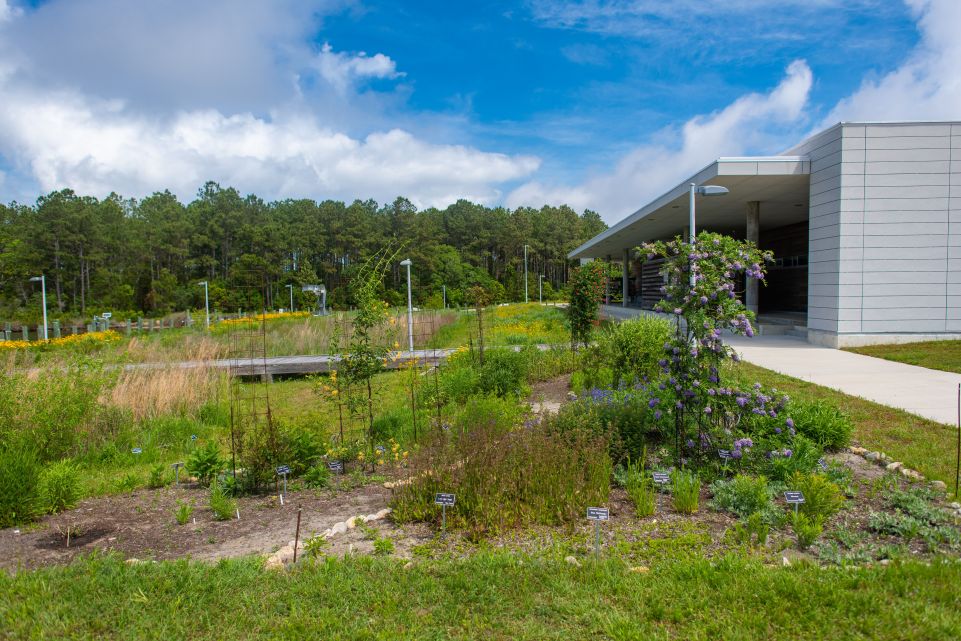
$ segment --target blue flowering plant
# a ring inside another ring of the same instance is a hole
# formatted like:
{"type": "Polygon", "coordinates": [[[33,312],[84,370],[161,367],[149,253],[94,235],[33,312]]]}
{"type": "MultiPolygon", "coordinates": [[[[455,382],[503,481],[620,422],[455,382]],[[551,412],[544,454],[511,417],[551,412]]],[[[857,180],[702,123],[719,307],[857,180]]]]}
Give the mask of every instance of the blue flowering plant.
{"type": "Polygon", "coordinates": [[[738,297],[739,285],[744,277],[764,282],[765,264],[773,259],[771,252],[759,250],[753,243],[718,234],[703,232],[691,244],[677,239],[646,244],[637,250],[648,259],[663,258],[662,274],[665,280],[656,310],[674,315],[676,321],[674,334],[663,343],[663,354],[658,362],[662,375],[649,397],[649,407],[663,434],[673,436],[676,461],[680,465],[765,468],[769,452],[789,450],[794,434],[793,422],[783,414],[788,398],[755,384],[754,389],[744,390],[722,384],[721,367],[726,360],[737,360],[737,354],[722,341],[722,332],[754,336],[753,315],[738,297]]]}

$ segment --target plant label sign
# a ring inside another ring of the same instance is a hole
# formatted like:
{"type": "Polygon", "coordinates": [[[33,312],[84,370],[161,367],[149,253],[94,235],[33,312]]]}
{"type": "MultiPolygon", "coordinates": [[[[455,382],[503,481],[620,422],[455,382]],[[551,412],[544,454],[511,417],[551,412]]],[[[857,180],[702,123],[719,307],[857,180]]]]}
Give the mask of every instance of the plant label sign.
{"type": "Polygon", "coordinates": [[[665,484],[669,482],[670,478],[669,474],[662,472],[654,472],[652,475],[655,483],[661,484],[665,484]]]}
{"type": "Polygon", "coordinates": [[[197,436],[196,434],[192,434],[190,438],[191,438],[192,441],[196,441],[198,437],[197,436]]]}
{"type": "Polygon", "coordinates": [[[327,463],[328,469],[332,472],[340,474],[343,474],[344,468],[342,461],[331,461],[327,463]]]}
{"type": "Polygon", "coordinates": [[[719,451],[718,449],[718,454],[721,459],[727,460],[732,458],[731,453],[729,450],[724,449],[720,449],[719,451]]]}
{"type": "Polygon", "coordinates": [[[387,451],[384,445],[379,445],[375,447],[375,450],[380,453],[383,454],[387,451]]]}
{"type": "Polygon", "coordinates": [[[171,467],[175,469],[175,470],[180,468],[184,466],[184,462],[176,462],[172,464],[171,467]]]}
{"type": "Polygon", "coordinates": [[[789,504],[797,504],[804,503],[805,501],[803,493],[800,491],[785,491],[784,493],[785,501],[789,504]]]}
{"type": "Polygon", "coordinates": [[[587,507],[587,519],[595,521],[604,521],[609,520],[609,509],[600,507],[587,507]]]}
{"type": "Polygon", "coordinates": [[[276,468],[276,474],[279,475],[286,475],[290,474],[290,468],[288,465],[284,465],[276,468]]]}
{"type": "Polygon", "coordinates": [[[823,470],[827,470],[828,468],[827,462],[822,458],[820,458],[819,460],[818,458],[818,463],[819,467],[823,470]]]}
{"type": "Polygon", "coordinates": [[[133,448],[131,451],[133,454],[138,455],[142,453],[142,448],[136,447],[138,448],[133,448]]]}
{"type": "Polygon", "coordinates": [[[439,505],[446,506],[455,506],[455,494],[451,493],[436,493],[434,503],[439,505]]]}

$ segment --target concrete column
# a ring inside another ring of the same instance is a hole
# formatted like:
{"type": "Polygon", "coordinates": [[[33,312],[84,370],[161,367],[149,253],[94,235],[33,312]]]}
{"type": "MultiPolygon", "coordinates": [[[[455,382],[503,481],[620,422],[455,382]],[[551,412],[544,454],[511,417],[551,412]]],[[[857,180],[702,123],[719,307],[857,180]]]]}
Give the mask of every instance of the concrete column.
{"type": "MultiPolygon", "coordinates": [[[[751,241],[758,245],[760,223],[759,219],[760,211],[760,205],[759,201],[749,201],[747,204],[746,217],[746,240],[751,241]]],[[[756,314],[758,313],[758,281],[750,278],[746,278],[745,293],[745,304],[748,310],[756,314]]]]}
{"type": "MultiPolygon", "coordinates": [[[[610,286],[609,277],[605,275],[604,284],[605,288],[604,297],[604,304],[609,306],[610,302],[610,286]]],[[[609,268],[612,262],[612,256],[607,254],[606,259],[606,273],[609,273],[609,268]]]]}
{"type": "Polygon", "coordinates": [[[623,252],[622,275],[622,307],[628,307],[629,285],[629,271],[630,249],[624,249],[623,252]]]}

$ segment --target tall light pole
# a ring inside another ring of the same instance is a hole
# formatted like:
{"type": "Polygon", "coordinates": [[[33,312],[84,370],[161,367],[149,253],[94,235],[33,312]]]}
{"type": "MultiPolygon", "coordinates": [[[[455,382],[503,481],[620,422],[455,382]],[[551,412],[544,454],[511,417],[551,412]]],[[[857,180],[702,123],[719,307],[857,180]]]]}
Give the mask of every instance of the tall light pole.
{"type": "Polygon", "coordinates": [[[446,304],[446,285],[442,285],[443,308],[444,309],[446,309],[447,305],[446,304]]]}
{"type": "Polygon", "coordinates": [[[543,281],[543,275],[539,275],[539,303],[543,303],[542,289],[543,281]]]}
{"type": "Polygon", "coordinates": [[[526,243],[524,246],[524,281],[525,303],[529,302],[528,301],[528,246],[526,243]]]}
{"type": "Polygon", "coordinates": [[[292,312],[294,311],[293,298],[293,284],[289,284],[285,286],[289,289],[290,295],[290,311],[292,312]]]}
{"type": "Polygon", "coordinates": [[[43,340],[48,340],[47,304],[46,301],[45,278],[45,274],[41,274],[41,276],[29,278],[30,282],[40,282],[42,289],[43,324],[43,340]]]}
{"type": "MultiPolygon", "coordinates": [[[[721,196],[729,193],[728,188],[717,185],[701,185],[699,186],[692,182],[690,185],[689,208],[689,242],[693,249],[695,244],[696,234],[695,195],[710,196],[721,196]]],[[[692,264],[690,271],[690,286],[693,288],[695,284],[695,276],[692,264]]]]}
{"type": "Polygon", "coordinates": [[[204,286],[205,296],[205,325],[208,330],[210,326],[209,297],[208,286],[208,281],[203,281],[197,284],[204,286]]]}
{"type": "Polygon", "coordinates": [[[410,259],[405,259],[399,264],[406,267],[407,277],[407,288],[408,310],[408,339],[409,351],[412,353],[414,349],[413,338],[412,302],[411,277],[411,267],[412,263],[410,259]]]}

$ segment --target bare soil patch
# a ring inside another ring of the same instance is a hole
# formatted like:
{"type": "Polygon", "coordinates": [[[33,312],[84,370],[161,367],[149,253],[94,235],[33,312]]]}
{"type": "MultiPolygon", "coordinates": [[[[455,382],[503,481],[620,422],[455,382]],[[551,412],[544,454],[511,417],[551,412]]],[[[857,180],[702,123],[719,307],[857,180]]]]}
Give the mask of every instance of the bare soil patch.
{"type": "Polygon", "coordinates": [[[28,527],[0,530],[0,568],[10,570],[68,563],[77,555],[100,551],[115,551],[130,559],[157,560],[187,557],[208,560],[252,554],[268,554],[294,538],[298,508],[302,510],[301,536],[309,536],[351,516],[371,514],[387,506],[391,492],[378,483],[343,491],[323,490],[289,491],[282,507],[276,495],[238,498],[240,520],[216,521],[208,505],[209,490],[197,487],[173,487],[84,500],[73,510],[47,517],[28,527]],[[190,523],[178,525],[174,517],[179,500],[194,504],[196,508],[190,523]],[[68,548],[66,533],[71,534],[68,548]]]}

